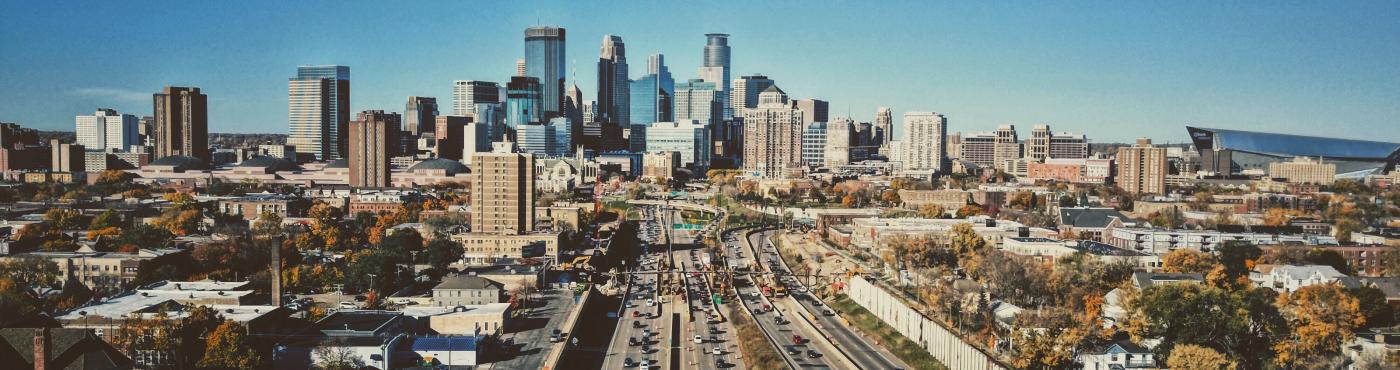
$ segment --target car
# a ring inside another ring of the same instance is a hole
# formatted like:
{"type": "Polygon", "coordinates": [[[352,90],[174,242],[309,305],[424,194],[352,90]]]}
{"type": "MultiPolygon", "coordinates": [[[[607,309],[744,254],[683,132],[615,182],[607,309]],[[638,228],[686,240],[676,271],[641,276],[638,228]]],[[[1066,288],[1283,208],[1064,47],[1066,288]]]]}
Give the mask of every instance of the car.
{"type": "Polygon", "coordinates": [[[822,354],[818,352],[815,350],[808,350],[806,353],[807,357],[812,358],[817,358],[822,357],[822,354]]]}
{"type": "Polygon", "coordinates": [[[832,316],[836,313],[830,309],[824,309],[823,311],[823,315],[828,316],[832,316]]]}
{"type": "Polygon", "coordinates": [[[790,355],[798,355],[802,354],[802,350],[797,346],[786,346],[787,352],[790,355]]]}
{"type": "Polygon", "coordinates": [[[712,354],[717,355],[722,355],[723,353],[723,351],[721,347],[717,346],[712,348],[712,354]]]}
{"type": "Polygon", "coordinates": [[[633,328],[640,328],[644,325],[639,321],[633,321],[633,328]]]}
{"type": "Polygon", "coordinates": [[[693,338],[693,342],[699,344],[704,342],[703,338],[699,335],[694,335],[693,338]]]}
{"type": "Polygon", "coordinates": [[[796,344],[802,344],[804,343],[804,339],[801,335],[793,334],[791,338],[793,343],[796,344]]]}
{"type": "Polygon", "coordinates": [[[642,342],[635,337],[629,337],[629,338],[628,342],[629,346],[635,346],[641,344],[642,342]]]}
{"type": "Polygon", "coordinates": [[[650,363],[649,365],[650,360],[642,359],[638,369],[645,370],[649,370],[650,368],[650,363]]]}
{"type": "Polygon", "coordinates": [[[351,302],[340,302],[338,305],[339,308],[344,309],[354,309],[358,307],[355,303],[351,302]]]}
{"type": "Polygon", "coordinates": [[[776,316],[774,321],[776,325],[784,325],[788,323],[789,322],[780,316],[776,316]]]}
{"type": "Polygon", "coordinates": [[[716,343],[722,342],[723,341],[719,339],[718,336],[712,335],[710,337],[710,341],[716,343]]]}
{"type": "Polygon", "coordinates": [[[652,307],[650,306],[655,306],[655,303],[653,299],[647,299],[646,304],[647,306],[652,307]]]}
{"type": "Polygon", "coordinates": [[[636,362],[629,357],[630,358],[625,358],[623,364],[624,367],[630,367],[635,366],[638,364],[636,362]]]}

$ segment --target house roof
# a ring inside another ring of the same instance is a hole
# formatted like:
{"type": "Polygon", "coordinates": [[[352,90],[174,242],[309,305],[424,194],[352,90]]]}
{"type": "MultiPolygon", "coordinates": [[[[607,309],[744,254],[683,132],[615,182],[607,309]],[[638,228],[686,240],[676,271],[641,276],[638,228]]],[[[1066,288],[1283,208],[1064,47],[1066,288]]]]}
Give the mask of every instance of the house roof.
{"type": "Polygon", "coordinates": [[[8,328],[0,330],[0,368],[11,369],[33,369],[35,339],[39,333],[47,334],[49,346],[46,351],[48,368],[53,369],[81,370],[118,369],[132,369],[132,361],[111,345],[84,329],[46,328],[8,328]]]}
{"type": "Polygon", "coordinates": [[[441,283],[434,287],[433,290],[446,289],[488,289],[490,288],[503,289],[503,284],[488,279],[476,276],[471,276],[456,275],[443,278],[441,283]]]}
{"type": "Polygon", "coordinates": [[[1138,271],[1133,273],[1133,279],[1136,286],[1144,288],[1159,283],[1187,281],[1194,282],[1204,282],[1203,274],[1195,273],[1159,273],[1138,271]]]}
{"type": "Polygon", "coordinates": [[[1059,212],[1059,225],[1066,225],[1078,228],[1105,228],[1115,218],[1122,220],[1128,218],[1114,208],[1061,208],[1059,212]]]}
{"type": "Polygon", "coordinates": [[[1084,353],[1091,354],[1125,353],[1134,354],[1151,354],[1151,350],[1136,344],[1128,340],[1119,340],[1088,348],[1084,353]]]}

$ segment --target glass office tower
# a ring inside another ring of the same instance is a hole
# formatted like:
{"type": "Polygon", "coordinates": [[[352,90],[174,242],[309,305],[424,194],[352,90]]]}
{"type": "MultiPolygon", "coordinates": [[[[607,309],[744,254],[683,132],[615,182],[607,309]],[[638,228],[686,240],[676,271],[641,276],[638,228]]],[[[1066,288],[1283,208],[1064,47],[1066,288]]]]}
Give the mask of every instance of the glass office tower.
{"type": "Polygon", "coordinates": [[[325,107],[304,107],[302,108],[321,112],[314,114],[301,114],[289,113],[290,134],[301,135],[308,144],[315,142],[313,150],[305,150],[298,148],[299,152],[315,153],[318,160],[334,160],[347,155],[348,135],[348,127],[350,119],[350,94],[349,67],[336,65],[319,65],[315,66],[298,66],[297,75],[289,83],[289,106],[311,102],[325,107]],[[324,119],[324,135],[316,135],[313,131],[319,131],[323,123],[324,119]],[[324,88],[314,81],[327,80],[324,88]],[[324,142],[316,142],[310,139],[311,134],[324,142]],[[322,113],[325,117],[315,117],[322,113]]]}
{"type": "Polygon", "coordinates": [[[533,77],[513,76],[507,86],[506,128],[510,130],[514,130],[527,124],[543,122],[542,107],[542,88],[539,80],[533,77]]]}
{"type": "Polygon", "coordinates": [[[551,26],[528,27],[525,31],[525,76],[536,78],[541,86],[542,100],[542,116],[551,117],[560,115],[563,104],[566,69],[565,58],[565,29],[551,26]]]}

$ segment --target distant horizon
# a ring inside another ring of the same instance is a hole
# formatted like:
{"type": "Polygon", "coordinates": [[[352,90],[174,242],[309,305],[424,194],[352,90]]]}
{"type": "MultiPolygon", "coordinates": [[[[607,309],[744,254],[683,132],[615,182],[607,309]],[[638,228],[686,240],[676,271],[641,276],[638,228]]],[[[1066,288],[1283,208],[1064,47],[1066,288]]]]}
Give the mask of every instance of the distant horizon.
{"type": "Polygon", "coordinates": [[[342,64],[351,68],[351,113],[375,109],[401,113],[409,95],[438,97],[442,114],[451,112],[451,80],[507,81],[523,53],[523,29],[539,22],[567,29],[570,84],[577,83],[588,100],[596,99],[596,59],[603,34],[620,35],[625,42],[633,78],[639,77],[648,54],[663,53],[676,81],[695,78],[706,33],[729,33],[733,59],[732,78],[763,72],[794,98],[829,100],[831,114],[869,123],[879,105],[893,108],[897,128],[904,112],[933,111],[949,117],[948,133],[990,131],[1002,124],[1015,124],[1024,136],[1034,124],[1049,124],[1052,130],[1083,133],[1094,143],[1120,143],[1144,136],[1161,143],[1189,143],[1185,125],[1297,135],[1400,142],[1400,70],[1391,66],[1400,51],[1400,3],[1302,4],[1010,4],[834,3],[797,7],[784,3],[646,3],[577,4],[568,2],[470,3],[424,1],[411,4],[348,3],[164,4],[91,3],[83,6],[32,2],[0,4],[5,13],[26,15],[0,24],[0,41],[10,52],[0,55],[0,120],[49,131],[72,131],[74,118],[103,107],[141,116],[151,114],[151,95],[166,85],[200,87],[209,97],[210,131],[257,134],[287,132],[287,81],[300,65],[342,64]],[[346,21],[371,13],[385,24],[412,25],[373,28],[346,21]],[[492,14],[481,18],[427,17],[423,14],[492,14]],[[101,19],[163,19],[159,22],[92,22],[101,19]]]}

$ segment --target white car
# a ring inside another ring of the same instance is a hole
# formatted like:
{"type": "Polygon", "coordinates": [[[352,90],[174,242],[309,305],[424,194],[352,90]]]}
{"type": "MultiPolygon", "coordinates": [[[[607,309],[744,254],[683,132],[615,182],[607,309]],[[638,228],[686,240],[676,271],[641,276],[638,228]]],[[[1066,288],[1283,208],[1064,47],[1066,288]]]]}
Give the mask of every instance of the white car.
{"type": "Polygon", "coordinates": [[[717,346],[715,348],[714,346],[712,353],[715,355],[722,355],[723,353],[723,351],[721,347],[717,346]]]}
{"type": "Polygon", "coordinates": [[[342,309],[356,309],[357,305],[353,302],[341,302],[337,305],[342,309]]]}
{"type": "Polygon", "coordinates": [[[649,299],[646,301],[646,305],[650,307],[655,305],[655,303],[653,299],[649,299]]]}
{"type": "Polygon", "coordinates": [[[703,338],[699,335],[695,335],[693,338],[694,343],[700,344],[704,342],[703,338]]]}

